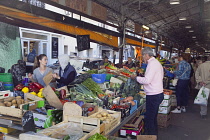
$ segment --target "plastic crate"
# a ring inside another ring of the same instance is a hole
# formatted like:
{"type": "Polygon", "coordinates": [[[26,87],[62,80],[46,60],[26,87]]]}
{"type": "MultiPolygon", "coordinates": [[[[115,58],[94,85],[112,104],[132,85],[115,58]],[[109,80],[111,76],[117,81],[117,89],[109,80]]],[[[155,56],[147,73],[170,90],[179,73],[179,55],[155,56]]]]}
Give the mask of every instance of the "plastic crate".
{"type": "Polygon", "coordinates": [[[174,76],[174,74],[167,70],[165,70],[166,74],[166,76],[169,76],[167,77],[173,78],[174,76]]]}
{"type": "Polygon", "coordinates": [[[106,74],[92,74],[92,80],[95,82],[100,84],[105,82],[106,78],[106,74]]]}
{"type": "Polygon", "coordinates": [[[131,107],[130,112],[131,115],[138,107],[137,108],[138,102],[137,100],[133,100],[135,103],[135,105],[131,107]]]}
{"type": "Polygon", "coordinates": [[[110,82],[111,77],[113,77],[113,75],[111,74],[106,74],[106,79],[105,80],[106,82],[110,82]]]}
{"type": "MultiPolygon", "coordinates": [[[[135,103],[135,105],[131,107],[130,112],[131,115],[138,107],[138,101],[137,100],[133,100],[135,103]]],[[[120,100],[123,100],[125,98],[120,98],[120,100]]]]}
{"type": "Polygon", "coordinates": [[[3,82],[12,82],[13,81],[12,78],[12,74],[10,73],[0,73],[0,81],[3,82]]]}

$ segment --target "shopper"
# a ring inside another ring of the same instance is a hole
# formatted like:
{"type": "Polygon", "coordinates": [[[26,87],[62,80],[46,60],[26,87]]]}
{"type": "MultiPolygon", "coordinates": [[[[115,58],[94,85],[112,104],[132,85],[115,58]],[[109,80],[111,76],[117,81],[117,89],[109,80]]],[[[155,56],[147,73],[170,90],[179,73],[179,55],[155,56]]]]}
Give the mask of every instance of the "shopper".
{"type": "Polygon", "coordinates": [[[59,74],[55,73],[54,75],[53,73],[53,76],[56,80],[58,82],[58,86],[59,88],[65,86],[69,85],[70,83],[74,81],[77,75],[77,73],[75,69],[71,64],[70,66],[70,61],[69,63],[70,59],[69,56],[66,54],[62,54],[64,55],[61,55],[58,57],[60,65],[59,74]]]}
{"type": "Polygon", "coordinates": [[[22,60],[18,60],[18,63],[13,65],[12,66],[9,72],[12,74],[13,82],[14,86],[15,86],[22,82],[22,77],[25,76],[26,68],[26,62],[22,60]]]}
{"type": "MultiPolygon", "coordinates": [[[[210,89],[210,55],[207,59],[207,61],[201,64],[200,65],[197,69],[195,73],[195,77],[197,84],[196,89],[200,89],[202,86],[206,86],[205,87],[210,89]]],[[[201,110],[200,113],[201,117],[205,119],[207,116],[207,106],[201,105],[200,106],[201,110]]]]}
{"type": "Polygon", "coordinates": [[[158,134],[157,117],[158,112],[160,103],[161,103],[164,98],[163,91],[163,78],[164,74],[162,65],[160,63],[157,59],[154,58],[154,56],[152,48],[146,47],[142,50],[142,52],[143,60],[148,64],[146,69],[145,76],[146,77],[137,77],[134,75],[131,76],[131,78],[136,79],[139,83],[144,85],[144,90],[146,93],[146,109],[145,122],[145,126],[146,134],[151,135],[156,135],[158,134]]]}
{"type": "Polygon", "coordinates": [[[128,59],[125,63],[124,66],[129,67],[127,68],[131,68],[136,67],[136,66],[131,57],[128,57],[128,59]]]}
{"type": "Polygon", "coordinates": [[[188,56],[183,53],[178,57],[179,64],[176,71],[173,72],[178,79],[176,87],[176,92],[177,104],[177,108],[170,112],[174,113],[177,113],[186,112],[186,107],[188,103],[189,86],[190,77],[191,71],[191,65],[187,62],[188,56]]]}
{"type": "Polygon", "coordinates": [[[103,67],[104,66],[106,66],[110,64],[110,63],[107,56],[105,56],[104,55],[103,60],[98,64],[103,67]]]}
{"type": "MultiPolygon", "coordinates": [[[[29,73],[28,76],[28,77],[31,81],[40,83],[42,86],[46,86],[43,79],[49,72],[53,72],[53,70],[51,68],[47,67],[48,58],[47,57],[45,54],[41,54],[35,58],[34,65],[34,69],[33,74],[29,73]]],[[[55,82],[51,82],[50,85],[52,87],[56,87],[56,83],[55,82]]]]}

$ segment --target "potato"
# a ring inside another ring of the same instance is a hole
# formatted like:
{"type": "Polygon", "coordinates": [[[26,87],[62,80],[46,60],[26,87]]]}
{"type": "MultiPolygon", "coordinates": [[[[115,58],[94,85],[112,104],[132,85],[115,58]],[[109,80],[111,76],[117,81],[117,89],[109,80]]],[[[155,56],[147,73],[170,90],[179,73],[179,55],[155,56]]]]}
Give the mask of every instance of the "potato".
{"type": "Polygon", "coordinates": [[[0,106],[5,106],[5,104],[1,102],[0,101],[0,106]]]}
{"type": "Polygon", "coordinates": [[[7,105],[8,101],[6,101],[4,102],[5,106],[7,105]]]}
{"type": "Polygon", "coordinates": [[[16,104],[11,105],[16,107],[14,108],[17,108],[19,106],[16,104]]]}
{"type": "Polygon", "coordinates": [[[22,97],[21,96],[17,96],[16,99],[22,99],[22,97]]]}
{"type": "Polygon", "coordinates": [[[12,104],[16,104],[17,102],[14,98],[12,101],[12,104]]]}
{"type": "Polygon", "coordinates": [[[6,101],[10,102],[14,99],[16,98],[14,97],[7,97],[9,98],[5,98],[4,101],[6,101]]]}
{"type": "Polygon", "coordinates": [[[104,117],[107,117],[108,114],[104,112],[105,113],[102,113],[103,118],[104,117]]]}
{"type": "Polygon", "coordinates": [[[10,102],[8,102],[6,106],[8,107],[12,106],[12,103],[10,102]]]}
{"type": "Polygon", "coordinates": [[[100,118],[101,121],[105,121],[104,120],[103,116],[102,118],[100,118]]]}
{"type": "Polygon", "coordinates": [[[96,116],[97,118],[101,118],[103,116],[101,114],[97,114],[96,116]]]}
{"type": "Polygon", "coordinates": [[[111,115],[109,114],[107,114],[107,117],[111,117],[111,115]]]}
{"type": "Polygon", "coordinates": [[[23,105],[25,102],[25,100],[23,99],[21,99],[23,105]]]}
{"type": "Polygon", "coordinates": [[[17,102],[18,108],[21,103],[22,105],[22,100],[20,99],[15,100],[17,101],[17,102]]]}

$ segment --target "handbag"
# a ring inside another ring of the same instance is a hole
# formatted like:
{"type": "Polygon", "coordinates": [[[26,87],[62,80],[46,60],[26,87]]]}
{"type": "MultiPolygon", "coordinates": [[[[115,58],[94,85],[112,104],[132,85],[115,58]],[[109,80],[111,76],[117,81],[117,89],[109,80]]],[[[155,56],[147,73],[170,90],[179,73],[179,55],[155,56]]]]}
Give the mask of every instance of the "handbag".
{"type": "MultiPolygon", "coordinates": [[[[174,78],[172,81],[172,85],[175,86],[177,85],[178,79],[179,78],[174,78]]],[[[180,77],[183,75],[184,75],[184,74],[188,69],[187,67],[187,69],[180,77]]]]}
{"type": "Polygon", "coordinates": [[[202,86],[198,93],[198,94],[195,99],[194,102],[194,104],[202,105],[207,106],[209,94],[210,89],[206,88],[203,86],[202,86]]]}

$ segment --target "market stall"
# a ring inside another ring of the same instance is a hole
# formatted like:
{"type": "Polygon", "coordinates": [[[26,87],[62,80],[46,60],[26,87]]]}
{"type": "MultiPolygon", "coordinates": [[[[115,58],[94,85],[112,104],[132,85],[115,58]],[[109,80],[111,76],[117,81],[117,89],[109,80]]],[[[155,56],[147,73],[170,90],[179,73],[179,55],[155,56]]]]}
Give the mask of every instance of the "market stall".
{"type": "MultiPolygon", "coordinates": [[[[29,137],[34,139],[42,137],[45,133],[48,137],[52,137],[60,139],[65,137],[70,136],[70,132],[66,132],[59,136],[48,133],[48,130],[60,130],[63,132],[60,125],[65,128],[69,127],[74,131],[75,127],[70,127],[68,123],[72,125],[78,124],[83,125],[79,131],[83,133],[77,137],[81,139],[87,139],[93,135],[93,137],[111,136],[114,131],[117,132],[120,126],[122,126],[136,115],[138,111],[143,110],[145,99],[145,95],[140,84],[139,84],[134,80],[130,79],[130,75],[136,73],[137,69],[130,69],[126,67],[120,69],[108,64],[107,66],[100,69],[94,69],[86,71],[81,74],[68,86],[57,89],[48,86],[50,78],[45,77],[44,80],[47,86],[45,87],[36,82],[29,82],[27,78],[23,78],[22,82],[17,85],[18,86],[12,87],[2,86],[1,94],[3,95],[1,102],[1,109],[0,114],[2,115],[0,123],[7,122],[11,123],[3,123],[8,130],[8,133],[5,133],[5,137],[10,137],[15,134],[17,139],[26,139],[29,137]],[[17,134],[27,132],[29,133],[20,135],[21,137],[17,134]],[[85,126],[89,130],[83,130],[85,126]],[[89,122],[89,125],[85,123],[83,122],[89,122]],[[39,133],[43,132],[42,135],[39,133]]],[[[10,73],[4,73],[1,80],[3,84],[9,79],[12,81],[10,73]]],[[[142,72],[140,69],[138,72],[142,72]]]]}
{"type": "MultiPolygon", "coordinates": [[[[78,139],[88,139],[90,140],[99,138],[106,139],[119,137],[124,138],[128,137],[135,138],[144,133],[144,124],[145,102],[146,96],[143,89],[143,86],[129,76],[133,74],[144,75],[145,68],[127,68],[129,67],[118,68],[111,65],[107,65],[99,69],[94,69],[82,72],[70,85],[57,89],[49,87],[49,82],[50,78],[45,77],[44,80],[47,86],[45,87],[35,82],[29,82],[27,78],[24,78],[17,86],[10,88],[11,92],[7,90],[5,91],[1,91],[2,96],[0,110],[0,125],[3,125],[8,131],[4,132],[6,137],[13,137],[17,139],[24,140],[30,137],[31,140],[42,139],[78,139]],[[68,127],[72,132],[64,130],[68,127]],[[58,130],[59,135],[56,135],[58,130]]],[[[159,123],[167,127],[165,123],[167,124],[170,116],[171,98],[172,90],[165,90],[164,92],[166,97],[160,107],[159,112],[159,123]]],[[[167,72],[171,70],[166,67],[166,77],[164,77],[169,79],[166,83],[169,88],[171,75],[167,72]]],[[[6,78],[0,79],[4,84],[8,79],[10,74],[4,74],[6,78]]]]}

